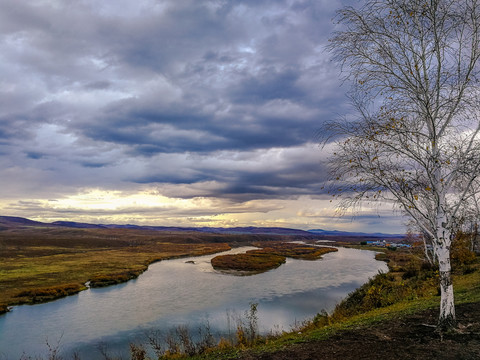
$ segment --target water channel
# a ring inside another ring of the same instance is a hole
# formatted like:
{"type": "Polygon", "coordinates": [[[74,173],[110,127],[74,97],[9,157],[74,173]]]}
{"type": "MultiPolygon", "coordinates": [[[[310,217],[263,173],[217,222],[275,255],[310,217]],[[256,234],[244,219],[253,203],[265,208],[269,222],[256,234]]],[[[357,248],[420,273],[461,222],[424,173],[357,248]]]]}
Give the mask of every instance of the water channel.
{"type": "MultiPolygon", "coordinates": [[[[237,276],[221,273],[212,269],[210,259],[215,255],[169,260],[152,264],[147,271],[137,279],[123,284],[105,288],[89,289],[79,294],[45,304],[17,306],[11,312],[0,317],[0,360],[18,360],[24,354],[33,357],[46,357],[47,351],[46,341],[52,346],[58,346],[67,359],[73,351],[78,352],[82,359],[102,359],[99,347],[107,348],[116,356],[127,356],[129,342],[145,342],[145,332],[157,329],[165,331],[179,325],[186,325],[193,329],[208,322],[214,332],[226,333],[232,314],[242,314],[249,309],[249,303],[258,303],[259,328],[265,333],[272,329],[287,330],[324,309],[329,311],[345,296],[380,271],[387,271],[386,263],[374,260],[374,252],[341,248],[337,252],[324,255],[323,259],[315,261],[289,260],[277,269],[251,276],[237,276]]],[[[243,247],[225,253],[244,252],[251,248],[243,247]]]]}

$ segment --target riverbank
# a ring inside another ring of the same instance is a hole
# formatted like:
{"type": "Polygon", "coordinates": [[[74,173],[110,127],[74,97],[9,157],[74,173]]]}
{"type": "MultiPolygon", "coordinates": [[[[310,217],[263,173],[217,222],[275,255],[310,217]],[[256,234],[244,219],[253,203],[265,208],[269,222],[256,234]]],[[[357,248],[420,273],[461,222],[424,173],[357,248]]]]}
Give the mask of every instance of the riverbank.
{"type": "Polygon", "coordinates": [[[415,262],[417,257],[408,256],[404,253],[387,251],[382,257],[389,262],[391,271],[387,274],[381,274],[348,296],[335,310],[332,314],[321,313],[307,325],[276,337],[258,339],[256,344],[247,349],[233,349],[211,353],[196,359],[235,359],[248,360],[259,359],[266,360],[301,359],[406,359],[480,359],[480,258],[466,265],[457,267],[453,279],[455,292],[458,326],[456,330],[444,334],[436,329],[440,298],[435,284],[430,281],[436,272],[428,274],[421,270],[410,278],[416,277],[423,286],[416,287],[421,292],[415,297],[405,291],[402,295],[391,286],[386,286],[385,278],[389,278],[401,288],[410,286],[404,282],[414,271],[411,262],[404,262],[408,257],[415,262]],[[382,299],[390,299],[391,304],[382,303],[382,299]],[[392,300],[391,293],[396,293],[397,301],[392,300]],[[378,301],[372,303],[372,297],[378,301]],[[365,308],[369,303],[370,309],[365,308]]]}
{"type": "MultiPolygon", "coordinates": [[[[384,249],[377,257],[389,263],[390,272],[380,273],[341,301],[331,313],[321,312],[311,320],[297,326],[290,332],[276,333],[260,336],[258,330],[257,304],[251,304],[251,308],[238,323],[234,337],[223,338],[218,342],[207,336],[197,343],[190,337],[186,328],[171,329],[177,338],[170,338],[171,343],[161,350],[158,359],[238,359],[243,360],[266,359],[382,359],[386,358],[419,359],[429,358],[442,359],[478,359],[480,354],[480,262],[478,258],[463,264],[456,264],[453,278],[455,291],[458,321],[458,329],[450,332],[439,332],[436,327],[439,309],[438,272],[432,267],[420,260],[421,250],[417,252],[384,249]]],[[[132,345],[131,359],[146,360],[145,350],[149,345],[132,345]]]]}
{"type": "Polygon", "coordinates": [[[59,247],[52,247],[56,253],[52,254],[38,255],[44,248],[24,246],[22,255],[13,256],[1,259],[0,272],[2,276],[0,280],[0,287],[2,291],[0,295],[0,304],[4,307],[15,305],[40,303],[75,294],[87,288],[87,283],[94,287],[98,287],[121,283],[137,277],[146,270],[150,264],[158,261],[181,257],[206,255],[228,250],[230,246],[226,243],[212,244],[172,244],[153,240],[146,243],[132,246],[113,246],[109,248],[99,248],[95,246],[59,249],[59,247]]]}
{"type": "Polygon", "coordinates": [[[326,329],[322,332],[308,334],[302,337],[294,338],[275,349],[245,351],[242,355],[230,357],[214,356],[208,359],[274,360],[333,359],[353,360],[364,359],[374,360],[393,359],[405,359],[470,360],[480,359],[480,302],[462,303],[457,306],[457,318],[461,326],[458,331],[440,335],[433,326],[436,322],[438,314],[438,307],[412,313],[393,313],[379,317],[377,322],[365,324],[359,321],[343,327],[326,329]]]}

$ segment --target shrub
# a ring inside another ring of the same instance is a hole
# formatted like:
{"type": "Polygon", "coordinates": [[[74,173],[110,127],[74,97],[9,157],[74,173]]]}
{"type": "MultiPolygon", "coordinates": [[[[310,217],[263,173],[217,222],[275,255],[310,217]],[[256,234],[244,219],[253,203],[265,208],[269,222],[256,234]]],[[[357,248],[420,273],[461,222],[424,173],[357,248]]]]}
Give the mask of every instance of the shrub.
{"type": "MultiPolygon", "coordinates": [[[[399,279],[393,273],[379,273],[365,284],[348,295],[341,303],[337,305],[333,313],[329,319],[340,320],[344,318],[378,308],[388,306],[401,301],[425,296],[435,291],[438,280],[438,271],[431,269],[423,270],[421,264],[414,260],[412,263],[407,265],[405,271],[399,279]]],[[[325,318],[318,317],[318,323],[325,322],[325,318]]]]}
{"type": "Polygon", "coordinates": [[[259,337],[258,328],[258,316],[257,311],[258,303],[251,303],[249,310],[245,311],[243,320],[242,318],[238,318],[237,324],[236,337],[237,345],[244,346],[250,346],[256,343],[259,337]]]}
{"type": "Polygon", "coordinates": [[[15,297],[19,298],[23,297],[25,298],[29,298],[32,303],[37,303],[56,299],[70,295],[75,294],[85,289],[85,286],[80,284],[66,284],[62,285],[50,287],[38,288],[26,290],[19,292],[15,297]]]}
{"type": "Polygon", "coordinates": [[[104,287],[121,283],[125,282],[129,280],[137,278],[141,274],[147,269],[146,265],[145,268],[138,270],[131,270],[113,274],[103,275],[99,275],[95,276],[90,279],[90,287],[94,288],[97,287],[104,287]]]}
{"type": "Polygon", "coordinates": [[[3,314],[9,311],[8,307],[5,305],[4,304],[0,304],[0,314],[3,314]]]}
{"type": "Polygon", "coordinates": [[[143,360],[147,359],[147,356],[146,351],[144,347],[140,345],[130,344],[130,359],[133,360],[143,360]]]}
{"type": "Polygon", "coordinates": [[[454,271],[461,271],[462,273],[464,267],[473,263],[476,259],[476,255],[471,249],[471,235],[459,231],[452,242],[451,253],[452,267],[454,271]]]}
{"type": "Polygon", "coordinates": [[[314,317],[312,321],[313,325],[317,327],[321,327],[326,326],[330,324],[330,317],[326,311],[324,309],[314,317]]]}

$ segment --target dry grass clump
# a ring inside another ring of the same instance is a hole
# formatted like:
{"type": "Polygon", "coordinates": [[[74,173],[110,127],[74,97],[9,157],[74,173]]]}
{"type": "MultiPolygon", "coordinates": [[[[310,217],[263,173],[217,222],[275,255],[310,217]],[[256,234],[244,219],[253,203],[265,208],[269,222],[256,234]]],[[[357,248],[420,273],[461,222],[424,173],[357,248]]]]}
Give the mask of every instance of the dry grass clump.
{"type": "Polygon", "coordinates": [[[89,284],[91,288],[103,287],[122,283],[132,279],[136,278],[145,271],[148,267],[146,265],[144,269],[127,271],[115,274],[102,275],[98,275],[91,278],[89,284]]]}
{"type": "Polygon", "coordinates": [[[66,284],[62,285],[50,287],[37,288],[20,291],[15,297],[24,299],[23,303],[24,302],[31,303],[37,303],[54,300],[60,298],[78,293],[79,292],[86,289],[85,285],[75,284],[66,284]]]}

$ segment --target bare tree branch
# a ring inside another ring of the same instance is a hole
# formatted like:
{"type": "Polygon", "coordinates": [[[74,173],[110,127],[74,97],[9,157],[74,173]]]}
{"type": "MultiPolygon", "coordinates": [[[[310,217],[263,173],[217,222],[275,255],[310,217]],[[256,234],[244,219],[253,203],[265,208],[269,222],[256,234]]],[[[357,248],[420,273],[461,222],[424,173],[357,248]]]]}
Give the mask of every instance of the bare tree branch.
{"type": "Polygon", "coordinates": [[[432,240],[434,256],[439,265],[442,295],[439,323],[447,326],[455,324],[453,293],[450,277],[450,247],[453,230],[459,220],[478,210],[480,159],[480,84],[479,69],[480,47],[480,6],[476,0],[366,0],[360,8],[347,7],[337,12],[337,19],[341,29],[333,34],[329,49],[341,66],[345,78],[353,81],[350,97],[358,115],[358,119],[332,121],[325,125],[325,143],[335,142],[336,150],[329,162],[334,194],[342,199],[341,206],[345,208],[367,201],[394,201],[432,240]]]}

